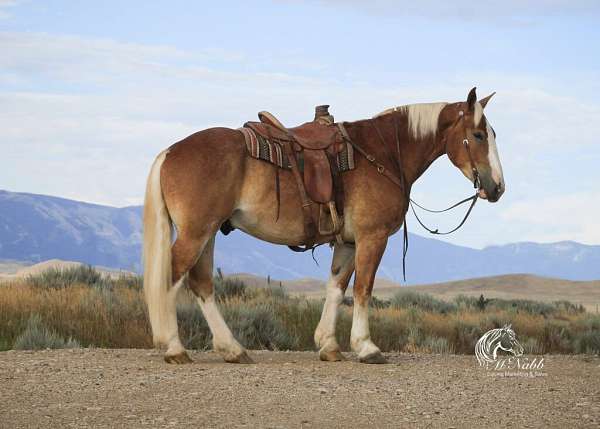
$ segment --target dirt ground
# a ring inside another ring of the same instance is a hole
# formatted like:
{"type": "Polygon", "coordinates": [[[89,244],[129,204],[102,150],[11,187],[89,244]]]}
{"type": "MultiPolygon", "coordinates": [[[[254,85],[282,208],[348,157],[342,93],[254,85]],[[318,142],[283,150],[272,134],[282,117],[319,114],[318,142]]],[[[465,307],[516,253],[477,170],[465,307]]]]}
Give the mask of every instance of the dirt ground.
{"type": "Polygon", "coordinates": [[[574,356],[545,356],[543,376],[524,378],[525,371],[512,371],[510,378],[479,368],[474,356],[387,354],[390,363],[383,365],[360,365],[350,353],[346,362],[326,363],[318,361],[315,352],[250,352],[257,364],[245,365],[224,364],[215,353],[191,353],[195,362],[191,365],[175,366],[164,364],[160,352],[152,350],[124,350],[77,349],[32,352],[12,351],[0,353],[0,428],[69,427],[248,427],[281,428],[416,427],[453,428],[476,427],[600,427],[600,359],[596,357],[574,356]]]}

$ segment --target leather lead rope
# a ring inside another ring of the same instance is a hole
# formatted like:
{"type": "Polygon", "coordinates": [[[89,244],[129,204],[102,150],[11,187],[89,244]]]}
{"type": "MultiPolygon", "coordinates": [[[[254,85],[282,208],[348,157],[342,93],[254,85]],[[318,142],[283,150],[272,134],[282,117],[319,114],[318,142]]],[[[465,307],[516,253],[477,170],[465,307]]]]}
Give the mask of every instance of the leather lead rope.
{"type": "MultiPolygon", "coordinates": [[[[388,157],[392,159],[400,177],[401,185],[401,189],[405,199],[410,202],[410,198],[406,186],[406,182],[401,164],[400,144],[398,126],[396,116],[393,116],[394,122],[394,130],[396,143],[397,154],[395,158],[391,153],[379,128],[373,119],[371,123],[377,133],[380,141],[388,157]]],[[[402,258],[403,278],[406,282],[406,254],[407,256],[409,242],[408,237],[408,233],[406,219],[406,212],[403,221],[403,254],[402,258]]]]}
{"type": "Polygon", "coordinates": [[[452,233],[456,231],[462,227],[466,221],[470,214],[478,199],[478,195],[477,193],[471,197],[466,198],[450,207],[446,209],[442,210],[433,210],[427,209],[418,204],[411,199],[410,200],[410,206],[413,213],[415,217],[421,226],[431,234],[440,235],[447,235],[452,233]],[[429,228],[421,221],[414,208],[414,204],[415,205],[424,210],[433,213],[441,213],[446,212],[467,202],[472,201],[463,219],[458,226],[451,230],[446,232],[439,232],[439,228],[434,230],[429,228]]]}

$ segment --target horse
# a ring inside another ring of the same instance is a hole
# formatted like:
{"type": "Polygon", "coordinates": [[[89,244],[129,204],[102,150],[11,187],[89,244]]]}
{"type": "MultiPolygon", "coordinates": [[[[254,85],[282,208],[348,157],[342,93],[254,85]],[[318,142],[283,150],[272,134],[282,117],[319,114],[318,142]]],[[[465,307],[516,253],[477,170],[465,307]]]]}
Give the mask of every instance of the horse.
{"type": "MultiPolygon", "coordinates": [[[[144,288],[154,345],[165,349],[165,362],[179,364],[192,362],[179,337],[176,313],[176,295],[185,283],[195,296],[213,336],[213,348],[228,363],[252,363],[251,359],[244,347],[235,339],[217,307],[213,284],[213,256],[216,234],[225,223],[264,241],[291,246],[300,246],[313,240],[306,236],[300,197],[293,175],[288,171],[276,172],[277,167],[248,156],[243,134],[240,130],[218,127],[196,132],[159,153],[151,166],[146,188],[143,221],[144,288]],[[278,173],[279,197],[274,197],[273,182],[278,173]]],[[[319,358],[328,362],[345,360],[335,336],[337,313],[353,272],[355,276],[353,291],[354,303],[350,343],[360,362],[370,364],[385,363],[386,359],[370,337],[368,310],[375,276],[389,237],[400,229],[404,221],[412,185],[425,172],[432,162],[444,154],[478,188],[478,196],[491,202],[497,202],[506,188],[495,140],[495,132],[485,116],[484,109],[494,93],[478,101],[474,87],[468,94],[466,101],[416,104],[389,109],[369,119],[343,123],[347,140],[361,151],[355,157],[355,168],[342,174],[344,197],[343,207],[344,219],[339,241],[331,235],[317,236],[316,243],[333,243],[333,255],[323,311],[314,335],[319,358]]]]}
{"type": "Polygon", "coordinates": [[[497,358],[498,350],[502,350],[510,353],[517,357],[522,356],[524,351],[523,347],[518,341],[510,323],[501,328],[493,329],[489,331],[480,338],[476,344],[475,349],[475,354],[480,366],[486,367],[491,363],[496,362],[497,358]]]}

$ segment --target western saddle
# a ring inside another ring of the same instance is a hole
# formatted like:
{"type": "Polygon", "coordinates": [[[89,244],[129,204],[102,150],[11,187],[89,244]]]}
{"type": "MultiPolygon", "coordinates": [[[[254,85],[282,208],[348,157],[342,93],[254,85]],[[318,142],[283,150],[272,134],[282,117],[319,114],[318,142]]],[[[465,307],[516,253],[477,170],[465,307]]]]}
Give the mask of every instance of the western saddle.
{"type": "MultiPolygon", "coordinates": [[[[332,235],[341,243],[343,199],[343,189],[336,159],[337,154],[343,150],[345,142],[339,128],[335,125],[333,116],[329,114],[328,105],[316,106],[314,120],[292,128],[287,128],[271,113],[262,110],[258,115],[260,122],[247,122],[244,126],[250,129],[267,140],[278,142],[287,157],[301,197],[304,219],[304,226],[308,242],[304,248],[291,246],[292,250],[307,250],[313,247],[318,233],[323,236],[332,235]],[[328,221],[325,215],[327,211],[331,220],[331,228],[324,226],[328,221]],[[313,210],[313,203],[318,204],[318,210],[313,210]]],[[[279,206],[279,170],[276,177],[277,199],[279,206]]]]}

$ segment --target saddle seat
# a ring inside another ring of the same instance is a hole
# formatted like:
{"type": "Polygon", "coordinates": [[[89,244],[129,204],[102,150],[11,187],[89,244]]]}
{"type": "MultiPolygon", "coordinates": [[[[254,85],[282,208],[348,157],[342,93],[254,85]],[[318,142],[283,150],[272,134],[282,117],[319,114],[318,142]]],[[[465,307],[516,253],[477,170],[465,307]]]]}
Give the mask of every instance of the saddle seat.
{"type": "Polygon", "coordinates": [[[341,137],[337,128],[330,125],[325,125],[318,121],[307,122],[299,126],[291,128],[286,127],[273,115],[265,110],[258,113],[259,120],[264,124],[274,127],[276,131],[273,131],[273,137],[283,140],[293,139],[297,144],[306,149],[317,150],[322,150],[328,148],[336,143],[341,141],[341,137]],[[282,132],[280,134],[276,132],[278,131],[282,132]]]}

